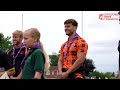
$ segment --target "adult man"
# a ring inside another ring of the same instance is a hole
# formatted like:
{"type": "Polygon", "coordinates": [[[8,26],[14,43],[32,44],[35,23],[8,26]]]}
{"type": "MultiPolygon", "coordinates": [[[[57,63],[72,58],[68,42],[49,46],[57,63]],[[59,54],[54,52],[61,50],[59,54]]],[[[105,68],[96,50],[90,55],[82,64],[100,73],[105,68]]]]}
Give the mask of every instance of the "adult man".
{"type": "MultiPolygon", "coordinates": [[[[5,72],[6,71],[9,76],[10,75],[11,75],[15,72],[13,71],[11,72],[7,71],[8,69],[12,68],[11,62],[9,57],[7,55],[5,51],[4,53],[4,51],[0,49],[0,76],[2,76],[5,72]]],[[[2,40],[2,33],[0,33],[0,44],[2,40]]]]}
{"type": "Polygon", "coordinates": [[[25,56],[25,48],[22,42],[23,38],[23,32],[19,30],[17,30],[12,33],[13,43],[13,47],[9,52],[8,50],[8,55],[12,61],[11,61],[13,66],[15,69],[15,74],[12,76],[16,77],[20,74],[21,70],[20,72],[21,68],[21,63],[23,60],[25,56]]]}
{"type": "Polygon", "coordinates": [[[77,21],[73,19],[69,19],[64,22],[65,30],[66,35],[68,35],[68,39],[67,42],[66,42],[61,46],[60,55],[58,62],[58,68],[60,79],[83,79],[84,77],[83,71],[81,70],[81,66],[82,66],[86,56],[88,48],[88,45],[84,39],[79,36],[76,32],[78,25],[77,21]]]}

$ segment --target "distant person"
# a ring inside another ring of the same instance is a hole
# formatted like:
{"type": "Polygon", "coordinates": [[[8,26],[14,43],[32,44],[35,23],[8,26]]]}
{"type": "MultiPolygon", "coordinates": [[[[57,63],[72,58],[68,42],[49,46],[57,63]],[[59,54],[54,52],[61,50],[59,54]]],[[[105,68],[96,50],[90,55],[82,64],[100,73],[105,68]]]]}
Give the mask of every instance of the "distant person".
{"type": "Polygon", "coordinates": [[[44,74],[44,72],[48,70],[50,65],[49,62],[49,58],[45,51],[43,46],[40,40],[40,31],[39,33],[38,29],[34,28],[30,28],[30,29],[25,30],[23,35],[24,37],[24,44],[26,48],[29,48],[29,52],[24,63],[24,66],[22,70],[22,77],[20,78],[25,79],[45,79],[44,74]]]}
{"type": "Polygon", "coordinates": [[[78,22],[76,20],[72,19],[69,19],[64,22],[65,32],[68,37],[68,40],[63,44],[62,45],[60,51],[60,56],[58,61],[58,65],[59,77],[61,79],[84,79],[84,76],[83,71],[80,70],[80,68],[83,64],[85,60],[88,48],[88,45],[84,39],[79,36],[76,32],[78,26],[78,22]]]}
{"type": "MultiPolygon", "coordinates": [[[[1,49],[0,47],[0,76],[2,76],[5,72],[6,71],[7,72],[8,76],[13,75],[14,74],[14,70],[10,72],[11,71],[7,71],[8,69],[12,68],[11,61],[9,57],[8,57],[6,52],[2,50],[1,49]]],[[[3,36],[2,38],[2,33],[0,33],[0,45],[2,40],[3,36]]]]}
{"type": "Polygon", "coordinates": [[[119,70],[120,68],[120,39],[118,45],[118,46],[119,58],[119,70]]]}
{"type": "Polygon", "coordinates": [[[120,39],[118,43],[118,47],[119,57],[119,68],[118,79],[120,79],[120,39]]]}

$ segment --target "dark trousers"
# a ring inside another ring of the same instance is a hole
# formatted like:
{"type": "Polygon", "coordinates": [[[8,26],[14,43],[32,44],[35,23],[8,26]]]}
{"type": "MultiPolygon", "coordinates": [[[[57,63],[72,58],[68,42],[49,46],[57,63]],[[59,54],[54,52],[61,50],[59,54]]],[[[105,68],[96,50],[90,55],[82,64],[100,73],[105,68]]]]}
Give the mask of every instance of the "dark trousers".
{"type": "MultiPolygon", "coordinates": [[[[84,77],[83,73],[78,70],[76,70],[76,71],[68,75],[68,79],[84,79],[84,77]],[[77,77],[76,74],[79,74],[83,76],[81,77],[77,77]]],[[[62,68],[62,72],[65,72],[69,69],[62,68]]]]}

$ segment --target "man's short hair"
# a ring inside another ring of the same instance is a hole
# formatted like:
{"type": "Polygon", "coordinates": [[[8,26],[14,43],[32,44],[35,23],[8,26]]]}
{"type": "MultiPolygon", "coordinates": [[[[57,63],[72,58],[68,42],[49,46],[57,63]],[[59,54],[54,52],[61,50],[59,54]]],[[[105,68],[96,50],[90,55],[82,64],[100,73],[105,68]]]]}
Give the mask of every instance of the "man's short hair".
{"type": "Polygon", "coordinates": [[[70,24],[71,22],[72,25],[77,27],[78,26],[78,22],[74,19],[68,19],[63,23],[66,24],[70,24]]]}

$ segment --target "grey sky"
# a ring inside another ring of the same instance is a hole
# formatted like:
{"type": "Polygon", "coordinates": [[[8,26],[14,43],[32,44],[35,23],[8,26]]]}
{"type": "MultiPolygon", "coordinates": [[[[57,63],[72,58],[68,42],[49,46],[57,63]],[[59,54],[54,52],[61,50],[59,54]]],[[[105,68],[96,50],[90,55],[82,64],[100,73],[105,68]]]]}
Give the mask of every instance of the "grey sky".
{"type": "Polygon", "coordinates": [[[118,21],[119,20],[100,20],[99,18],[99,14],[104,13],[118,13],[118,11],[83,11],[83,17],[81,20],[81,11],[7,11],[1,11],[0,14],[0,32],[3,32],[5,36],[11,36],[13,31],[14,31],[17,29],[18,29],[22,30],[22,15],[23,13],[23,31],[29,28],[33,27],[38,28],[41,34],[41,39],[48,54],[52,54],[52,52],[54,52],[58,53],[59,50],[63,42],[64,43],[67,39],[68,38],[65,34],[64,29],[64,21],[67,19],[72,18],[77,20],[79,24],[78,26],[77,33],[86,40],[89,46],[87,57],[94,60],[94,62],[97,68],[96,69],[100,71],[107,72],[107,71],[114,72],[112,71],[117,72],[118,70],[118,54],[117,47],[120,37],[119,33],[120,33],[119,27],[120,29],[120,25],[118,21]],[[83,35],[82,32],[82,28],[83,30],[83,35]],[[82,22],[83,19],[83,23],[82,22]],[[83,28],[82,27],[83,24],[83,28]]]}
{"type": "Polygon", "coordinates": [[[83,37],[85,38],[89,45],[89,48],[87,56],[88,58],[92,58],[93,59],[95,64],[97,68],[97,70],[104,71],[116,71],[114,72],[118,71],[118,53],[117,49],[118,45],[118,42],[120,38],[120,32],[119,27],[120,29],[120,25],[118,21],[119,20],[100,20],[99,18],[99,14],[108,13],[118,13],[118,11],[96,11],[98,12],[92,11],[94,12],[84,12],[83,18],[84,22],[83,23],[84,26],[83,30],[84,32],[83,37]]]}

